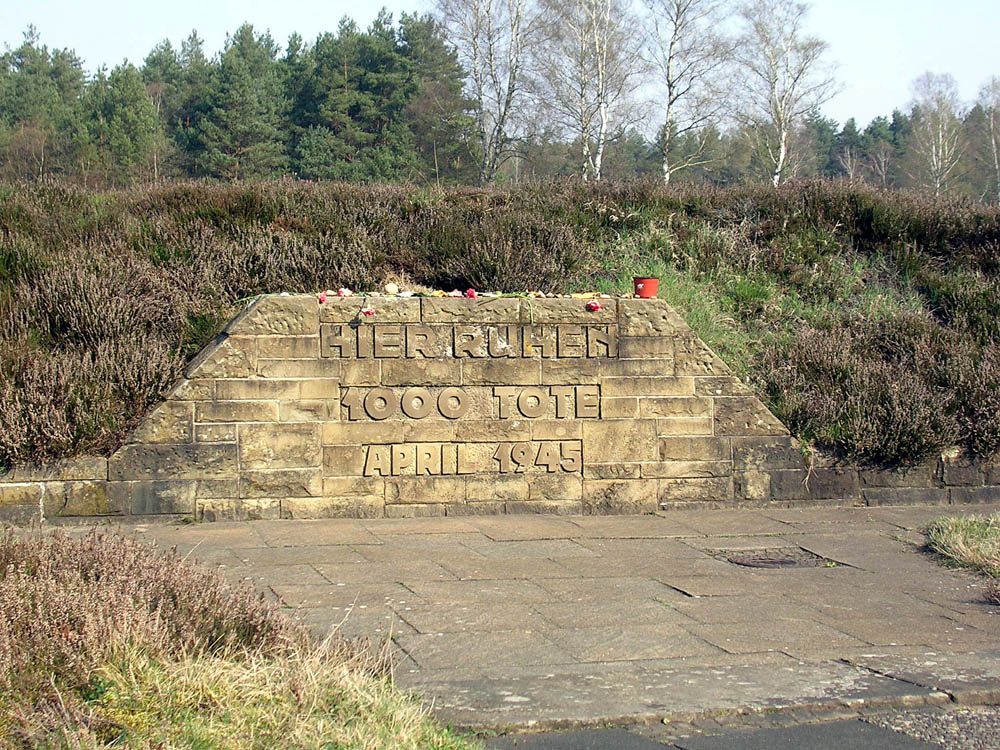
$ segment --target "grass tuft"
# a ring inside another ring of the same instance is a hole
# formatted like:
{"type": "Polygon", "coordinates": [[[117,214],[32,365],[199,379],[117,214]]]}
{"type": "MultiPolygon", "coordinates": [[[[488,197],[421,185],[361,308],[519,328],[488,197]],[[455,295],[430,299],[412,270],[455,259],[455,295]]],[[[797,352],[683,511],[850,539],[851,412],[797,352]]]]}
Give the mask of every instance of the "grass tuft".
{"type": "Polygon", "coordinates": [[[943,517],[932,522],[923,528],[926,539],[926,547],[956,566],[977,571],[988,577],[984,598],[991,603],[1000,604],[1000,514],[991,516],[943,517]]]}
{"type": "Polygon", "coordinates": [[[70,747],[307,748],[471,748],[469,742],[437,725],[420,705],[391,686],[387,654],[338,639],[335,634],[319,645],[310,644],[305,630],[287,619],[276,605],[248,588],[231,586],[214,571],[115,534],[93,533],[78,539],[65,534],[17,536],[7,531],[0,539],[0,748],[70,747]]]}

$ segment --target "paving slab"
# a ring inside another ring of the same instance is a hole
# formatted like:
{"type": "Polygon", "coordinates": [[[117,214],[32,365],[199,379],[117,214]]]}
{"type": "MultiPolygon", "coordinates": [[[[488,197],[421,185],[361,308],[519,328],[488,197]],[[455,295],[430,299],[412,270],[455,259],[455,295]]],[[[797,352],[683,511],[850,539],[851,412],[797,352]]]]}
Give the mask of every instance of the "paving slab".
{"type": "Polygon", "coordinates": [[[620,750],[664,750],[663,745],[619,729],[590,730],[555,733],[545,733],[496,738],[484,742],[486,747],[498,750],[606,750],[613,748],[620,750]]]}
{"type": "Polygon", "coordinates": [[[731,732],[723,735],[706,735],[674,740],[673,745],[681,750],[870,750],[875,747],[881,750],[927,750],[940,747],[894,731],[855,720],[826,722],[775,729],[731,732]]]}
{"type": "Polygon", "coordinates": [[[132,527],[132,533],[216,566],[231,580],[242,580],[282,602],[319,637],[338,626],[341,636],[389,640],[397,658],[396,681],[428,699],[439,718],[462,726],[498,729],[599,726],[607,722],[670,722],[732,714],[789,715],[787,711],[857,711],[861,707],[1000,700],[1000,608],[982,603],[982,580],[969,572],[946,569],[915,546],[921,524],[953,508],[828,508],[733,511],[672,511],[636,517],[549,517],[294,521],[132,527]],[[799,547],[838,562],[835,567],[764,569],[742,567],[712,556],[714,550],[776,549],[799,547]]]}

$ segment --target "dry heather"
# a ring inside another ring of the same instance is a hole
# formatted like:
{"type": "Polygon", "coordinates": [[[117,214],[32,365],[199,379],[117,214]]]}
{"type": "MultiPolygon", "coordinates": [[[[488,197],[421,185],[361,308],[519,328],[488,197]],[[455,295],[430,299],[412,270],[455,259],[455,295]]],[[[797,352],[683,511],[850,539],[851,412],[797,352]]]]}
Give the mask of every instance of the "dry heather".
{"type": "Polygon", "coordinates": [[[111,452],[244,299],[262,292],[313,292],[330,287],[376,288],[389,278],[405,278],[424,288],[456,288],[626,291],[633,272],[660,276],[662,293],[802,439],[851,458],[889,464],[920,460],[954,444],[982,457],[1000,451],[1000,211],[996,208],[829,182],[729,188],[564,182],[510,188],[429,190],[400,186],[279,182],[227,186],[189,183],[108,193],[34,183],[0,188],[0,467],[88,452],[111,452]]]}
{"type": "Polygon", "coordinates": [[[351,748],[462,748],[470,745],[435,724],[418,704],[394,690],[388,679],[386,654],[332,637],[321,645],[310,644],[304,631],[250,589],[232,587],[213,571],[114,534],[92,533],[76,540],[64,534],[16,536],[8,531],[0,540],[0,747],[112,747],[313,748],[323,746],[351,748]]]}

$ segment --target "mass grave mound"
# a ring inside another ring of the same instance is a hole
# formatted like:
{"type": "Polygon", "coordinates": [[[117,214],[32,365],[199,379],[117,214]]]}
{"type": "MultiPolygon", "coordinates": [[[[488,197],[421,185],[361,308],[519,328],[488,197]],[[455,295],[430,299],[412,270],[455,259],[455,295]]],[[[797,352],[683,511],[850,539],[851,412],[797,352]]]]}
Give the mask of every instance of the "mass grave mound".
{"type": "Polygon", "coordinates": [[[46,516],[180,514],[206,520],[239,518],[392,517],[533,512],[603,514],[648,512],[667,507],[765,504],[805,497],[803,456],[786,429],[666,303],[653,299],[602,299],[598,305],[576,298],[331,297],[322,302],[312,295],[269,295],[254,299],[190,365],[184,378],[110,459],[79,459],[66,474],[10,473],[2,490],[24,502],[6,502],[7,507],[42,508],[46,516]]]}

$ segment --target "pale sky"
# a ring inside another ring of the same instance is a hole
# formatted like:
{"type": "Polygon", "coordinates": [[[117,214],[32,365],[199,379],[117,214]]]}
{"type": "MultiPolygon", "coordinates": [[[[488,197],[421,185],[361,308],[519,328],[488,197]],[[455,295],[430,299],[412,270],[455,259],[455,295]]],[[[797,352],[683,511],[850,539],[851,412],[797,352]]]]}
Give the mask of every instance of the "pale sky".
{"type": "MultiPolygon", "coordinates": [[[[894,107],[907,108],[911,98],[910,82],[923,72],[950,73],[957,79],[962,97],[971,101],[989,75],[1000,75],[1000,0],[815,0],[808,20],[811,32],[829,43],[829,59],[837,64],[841,92],[823,108],[824,113],[841,123],[853,115],[862,126],[879,114],[889,115],[894,107]]],[[[152,3],[117,0],[30,0],[0,0],[0,42],[16,47],[28,23],[37,26],[43,43],[52,48],[72,47],[83,59],[88,73],[103,65],[112,67],[126,58],[138,66],[156,43],[167,37],[179,48],[180,42],[196,27],[210,55],[220,50],[227,35],[245,21],[270,32],[281,44],[296,30],[308,41],[322,31],[334,31],[340,18],[348,14],[363,28],[374,18],[380,5],[336,0],[289,0],[265,2],[258,0],[221,0],[211,3],[195,0],[152,3]]],[[[386,0],[385,5],[394,13],[429,10],[432,0],[386,0]]]]}

